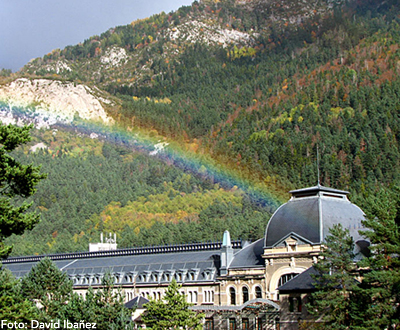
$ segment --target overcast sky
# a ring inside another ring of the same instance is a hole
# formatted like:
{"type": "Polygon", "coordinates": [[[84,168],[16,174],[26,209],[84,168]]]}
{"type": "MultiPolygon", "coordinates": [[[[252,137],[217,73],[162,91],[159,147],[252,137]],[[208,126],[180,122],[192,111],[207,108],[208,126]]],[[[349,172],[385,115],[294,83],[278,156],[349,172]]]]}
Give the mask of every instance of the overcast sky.
{"type": "Polygon", "coordinates": [[[74,45],[94,35],[99,35],[112,27],[128,24],[139,18],[144,18],[163,11],[167,13],[175,10],[184,5],[190,5],[194,0],[0,0],[0,68],[10,69],[14,72],[17,71],[31,59],[42,56],[57,48],[62,49],[69,45],[74,45]]]}

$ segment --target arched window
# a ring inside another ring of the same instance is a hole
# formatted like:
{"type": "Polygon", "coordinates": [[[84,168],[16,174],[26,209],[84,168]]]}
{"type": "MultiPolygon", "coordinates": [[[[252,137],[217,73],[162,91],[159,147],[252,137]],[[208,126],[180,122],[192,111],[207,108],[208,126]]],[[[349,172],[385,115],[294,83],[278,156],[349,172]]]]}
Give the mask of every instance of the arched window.
{"type": "Polygon", "coordinates": [[[210,290],[205,290],[204,293],[204,302],[207,303],[213,303],[214,301],[214,292],[210,290]]]}
{"type": "Polygon", "coordinates": [[[284,284],[292,279],[299,274],[295,273],[288,273],[290,274],[285,274],[281,276],[278,283],[278,287],[282,286],[284,284]]]}
{"type": "Polygon", "coordinates": [[[236,305],[236,291],[232,286],[229,291],[230,297],[230,304],[232,305],[236,305]]]}
{"type": "Polygon", "coordinates": [[[262,290],[260,286],[256,286],[255,289],[255,297],[258,298],[262,298],[262,290]]]}
{"type": "Polygon", "coordinates": [[[249,292],[248,288],[244,286],[242,289],[242,291],[243,303],[247,302],[249,299],[249,292]]]}

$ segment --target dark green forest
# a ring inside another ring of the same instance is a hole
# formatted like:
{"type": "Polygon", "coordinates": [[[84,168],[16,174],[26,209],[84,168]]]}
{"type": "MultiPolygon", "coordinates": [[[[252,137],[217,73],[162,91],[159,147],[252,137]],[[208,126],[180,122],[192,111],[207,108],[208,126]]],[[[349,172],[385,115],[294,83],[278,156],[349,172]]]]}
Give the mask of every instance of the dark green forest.
{"type": "Polygon", "coordinates": [[[31,199],[34,203],[32,207],[41,213],[41,220],[32,231],[27,231],[21,236],[14,235],[7,240],[7,244],[14,244],[13,255],[42,254],[70,251],[83,251],[88,249],[89,242],[98,242],[101,232],[118,232],[118,247],[170,244],[183,242],[214,241],[221,240],[223,231],[229,227],[235,237],[254,240],[262,236],[269,214],[268,209],[254,205],[244,193],[234,189],[225,190],[205,179],[198,177],[143,153],[130,151],[125,147],[84,137],[77,138],[73,133],[60,131],[38,131],[36,138],[49,144],[50,148],[32,152],[28,149],[37,142],[35,141],[24,149],[15,153],[15,157],[23,163],[31,162],[41,166],[41,171],[49,176],[38,184],[37,191],[31,199]]]}
{"type": "MultiPolygon", "coordinates": [[[[29,78],[42,77],[67,80],[98,86],[120,102],[119,108],[108,109],[118,124],[127,129],[139,129],[180,145],[195,157],[205,158],[247,180],[284,203],[290,189],[317,184],[317,146],[319,151],[320,180],[323,185],[351,191],[351,200],[363,207],[367,197],[382,187],[391,189],[400,183],[399,171],[400,15],[397,1],[341,1],[332,9],[324,2],[309,15],[291,24],[289,19],[302,5],[294,1],[290,10],[283,10],[276,1],[264,8],[244,7],[232,1],[194,3],[171,13],[162,13],[126,26],[113,28],[80,44],[55,51],[30,63],[18,74],[29,78]],[[195,20],[211,22],[232,30],[249,33],[255,39],[252,45],[231,43],[227,46],[171,39],[169,32],[195,20]],[[101,56],[114,46],[124,48],[129,57],[126,63],[118,67],[99,70],[101,56]],[[48,72],[43,66],[64,60],[74,69],[70,72],[48,72]],[[282,19],[270,20],[271,11],[282,19]]],[[[276,206],[259,200],[250,192],[236,188],[231,184],[188,171],[184,166],[175,166],[178,161],[146,156],[114,144],[80,138],[59,131],[55,137],[49,132],[36,132],[36,142],[46,141],[50,148],[40,152],[19,151],[18,157],[23,161],[42,165],[42,170],[50,175],[40,184],[33,205],[41,214],[42,220],[33,231],[19,238],[13,236],[14,254],[23,254],[86,250],[89,241],[96,241],[101,231],[118,231],[120,247],[221,239],[223,230],[229,228],[233,237],[251,240],[261,237],[269,217],[276,206]]]]}

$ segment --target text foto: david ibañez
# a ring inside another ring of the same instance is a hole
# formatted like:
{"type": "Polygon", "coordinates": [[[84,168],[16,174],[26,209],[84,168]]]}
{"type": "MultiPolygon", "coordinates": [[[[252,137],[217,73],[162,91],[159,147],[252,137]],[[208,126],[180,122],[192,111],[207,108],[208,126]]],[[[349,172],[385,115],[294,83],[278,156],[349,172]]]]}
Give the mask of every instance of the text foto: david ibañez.
{"type": "Polygon", "coordinates": [[[30,324],[25,322],[11,322],[7,320],[0,320],[0,329],[27,329],[29,324],[31,329],[97,329],[96,323],[92,323],[83,321],[77,322],[71,322],[67,320],[60,320],[48,322],[40,322],[36,320],[31,320],[30,324]]]}

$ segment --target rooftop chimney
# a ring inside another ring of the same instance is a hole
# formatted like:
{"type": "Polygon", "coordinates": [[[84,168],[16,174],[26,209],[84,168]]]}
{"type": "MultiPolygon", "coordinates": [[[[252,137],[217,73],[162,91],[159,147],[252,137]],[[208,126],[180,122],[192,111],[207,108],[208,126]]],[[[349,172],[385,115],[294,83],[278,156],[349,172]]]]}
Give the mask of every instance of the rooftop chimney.
{"type": "Polygon", "coordinates": [[[105,235],[101,232],[100,237],[100,243],[89,243],[89,252],[102,251],[115,250],[117,249],[116,234],[115,232],[113,236],[113,238],[111,233],[109,233],[109,236],[105,235]],[[104,235],[105,237],[105,239],[104,240],[104,235]]]}

